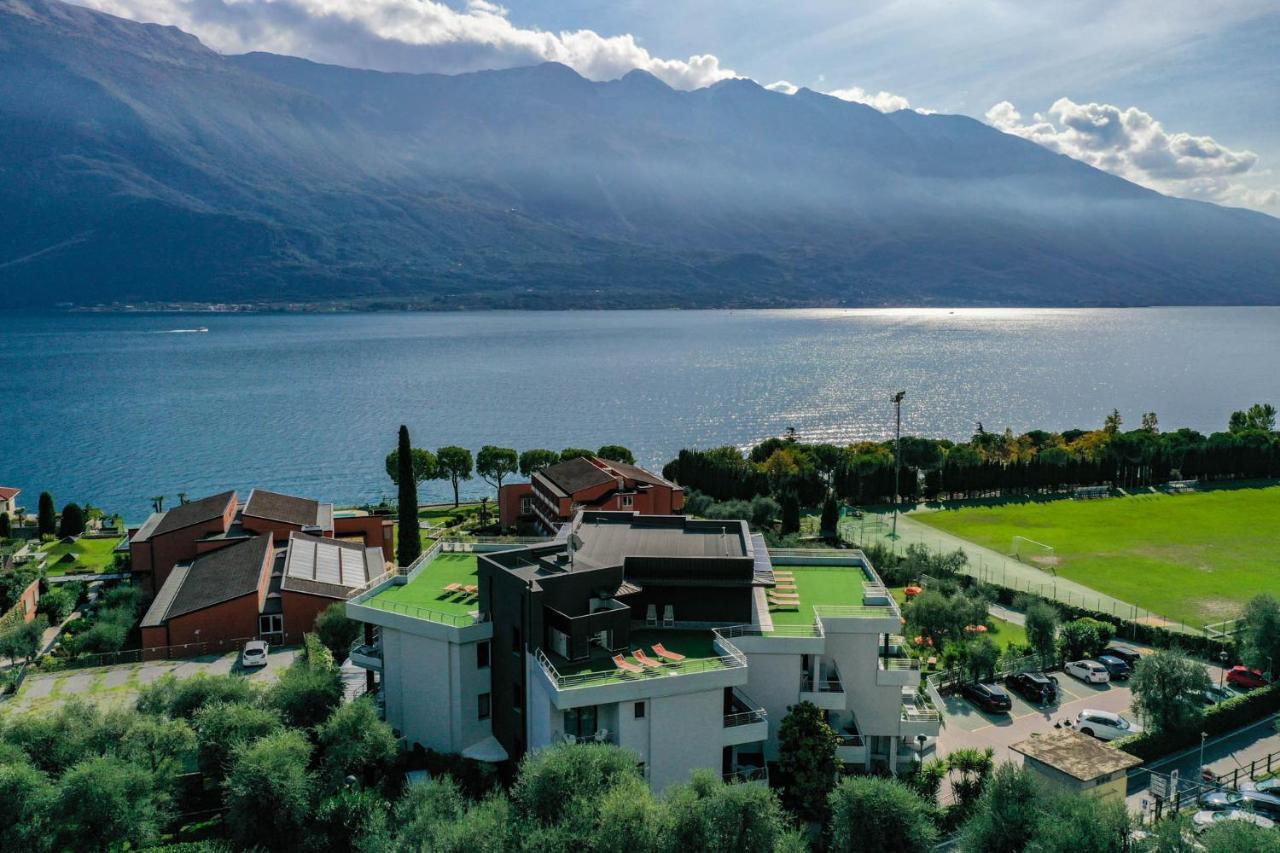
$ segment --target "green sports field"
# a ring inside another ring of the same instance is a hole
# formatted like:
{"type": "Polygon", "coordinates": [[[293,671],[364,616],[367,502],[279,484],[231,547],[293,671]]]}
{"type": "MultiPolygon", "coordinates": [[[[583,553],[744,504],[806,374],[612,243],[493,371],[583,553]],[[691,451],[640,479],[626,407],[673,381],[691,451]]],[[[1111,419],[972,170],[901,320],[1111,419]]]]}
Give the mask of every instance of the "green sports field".
{"type": "Polygon", "coordinates": [[[1094,500],[1064,500],[963,508],[911,514],[913,519],[1002,553],[1010,553],[1013,537],[1020,535],[1054,547],[1058,575],[1192,626],[1237,617],[1245,601],[1262,591],[1280,596],[1280,487],[1227,489],[1178,495],[1149,494],[1094,500]]]}

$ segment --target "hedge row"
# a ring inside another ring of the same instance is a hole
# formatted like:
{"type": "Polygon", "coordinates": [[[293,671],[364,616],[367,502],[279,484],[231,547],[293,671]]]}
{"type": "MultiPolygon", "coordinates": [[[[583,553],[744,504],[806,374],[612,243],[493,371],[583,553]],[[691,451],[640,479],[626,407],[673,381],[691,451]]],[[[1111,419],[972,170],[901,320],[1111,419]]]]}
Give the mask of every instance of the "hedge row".
{"type": "Polygon", "coordinates": [[[1224,701],[1207,709],[1200,724],[1183,731],[1158,733],[1146,732],[1113,741],[1112,745],[1146,761],[1152,760],[1198,744],[1201,730],[1211,737],[1229,732],[1261,719],[1280,710],[1280,684],[1274,684],[1224,701]]]}

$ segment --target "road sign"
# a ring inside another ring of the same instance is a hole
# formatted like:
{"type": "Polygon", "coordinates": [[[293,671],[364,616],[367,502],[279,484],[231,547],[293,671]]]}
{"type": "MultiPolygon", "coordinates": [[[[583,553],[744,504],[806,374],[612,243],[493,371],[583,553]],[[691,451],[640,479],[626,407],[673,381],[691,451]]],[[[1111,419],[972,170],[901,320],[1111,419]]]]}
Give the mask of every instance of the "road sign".
{"type": "Polygon", "coordinates": [[[1153,772],[1150,775],[1150,791],[1153,796],[1160,799],[1168,799],[1169,795],[1169,777],[1153,772]]]}

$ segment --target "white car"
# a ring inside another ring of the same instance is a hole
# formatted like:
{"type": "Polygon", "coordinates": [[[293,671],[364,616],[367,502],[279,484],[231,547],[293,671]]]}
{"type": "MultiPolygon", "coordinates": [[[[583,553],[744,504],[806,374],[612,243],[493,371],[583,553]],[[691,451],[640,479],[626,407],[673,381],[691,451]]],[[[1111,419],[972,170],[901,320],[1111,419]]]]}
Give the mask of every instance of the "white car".
{"type": "Polygon", "coordinates": [[[1081,660],[1065,663],[1064,672],[1083,681],[1090,683],[1106,683],[1110,681],[1110,673],[1102,664],[1094,660],[1081,660]]]}
{"type": "Polygon", "coordinates": [[[1275,827],[1275,822],[1269,819],[1250,812],[1238,809],[1217,810],[1204,810],[1196,812],[1192,819],[1196,831],[1203,831],[1218,823],[1234,820],[1246,821],[1266,830],[1275,827]]]}
{"type": "Polygon", "coordinates": [[[1076,729],[1082,733],[1107,741],[1143,732],[1142,726],[1116,713],[1098,710],[1086,709],[1078,714],[1076,720],[1076,729]]]}
{"type": "Polygon", "coordinates": [[[269,644],[264,641],[257,640],[247,642],[242,650],[241,661],[241,666],[245,668],[266,666],[268,662],[268,656],[269,644]]]}

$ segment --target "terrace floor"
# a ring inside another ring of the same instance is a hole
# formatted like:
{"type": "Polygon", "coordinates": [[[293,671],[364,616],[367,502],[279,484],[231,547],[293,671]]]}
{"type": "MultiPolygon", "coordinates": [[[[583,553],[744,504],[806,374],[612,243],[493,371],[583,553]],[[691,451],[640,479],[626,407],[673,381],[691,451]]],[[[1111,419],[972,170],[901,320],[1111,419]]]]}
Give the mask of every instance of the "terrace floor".
{"type": "Polygon", "coordinates": [[[478,586],[476,554],[472,553],[441,553],[429,563],[407,584],[389,586],[363,603],[368,606],[413,614],[414,607],[448,616],[464,617],[478,608],[478,597],[473,594],[445,592],[445,587],[453,583],[464,585],[478,586]]]}
{"type": "Polygon", "coordinates": [[[660,659],[653,649],[654,644],[662,644],[666,650],[684,655],[686,660],[678,662],[665,662],[662,667],[654,668],[644,667],[643,673],[627,673],[618,669],[612,659],[614,654],[602,648],[593,648],[589,659],[580,661],[569,661],[553,653],[546,654],[561,677],[590,676],[601,676],[591,679],[591,684],[597,684],[704,671],[727,668],[729,664],[720,659],[721,654],[714,646],[712,632],[670,629],[644,629],[630,631],[629,652],[623,655],[626,662],[639,666],[644,666],[634,656],[634,650],[642,650],[650,659],[660,659]]]}
{"type": "MultiPolygon", "coordinates": [[[[815,618],[813,610],[814,605],[861,605],[863,601],[863,584],[868,578],[860,567],[816,567],[775,565],[775,572],[792,572],[797,590],[785,592],[798,592],[800,601],[798,606],[770,606],[769,611],[775,626],[806,626],[814,624],[815,618]]],[[[779,579],[779,584],[786,584],[785,580],[779,579]]]]}

